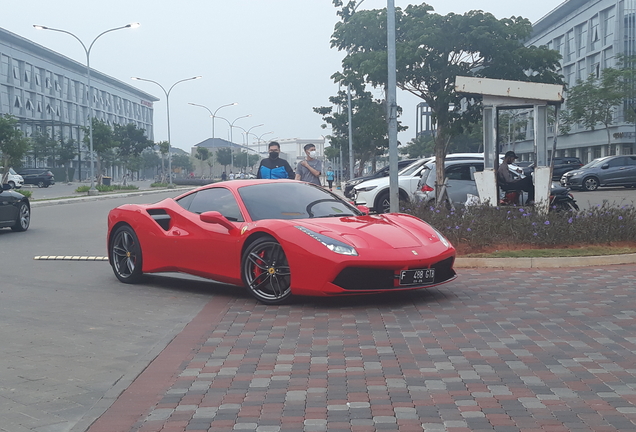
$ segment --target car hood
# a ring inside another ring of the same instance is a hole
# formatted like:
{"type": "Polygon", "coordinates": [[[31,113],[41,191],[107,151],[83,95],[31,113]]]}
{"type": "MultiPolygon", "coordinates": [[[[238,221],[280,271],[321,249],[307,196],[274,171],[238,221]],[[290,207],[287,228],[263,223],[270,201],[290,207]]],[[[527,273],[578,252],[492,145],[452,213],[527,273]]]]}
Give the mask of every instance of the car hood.
{"type": "Polygon", "coordinates": [[[438,242],[439,238],[429,226],[421,221],[410,224],[405,224],[395,215],[383,215],[331,218],[305,219],[294,221],[294,225],[299,225],[316,232],[352,245],[358,249],[369,248],[390,248],[394,249],[423,247],[438,242]]]}

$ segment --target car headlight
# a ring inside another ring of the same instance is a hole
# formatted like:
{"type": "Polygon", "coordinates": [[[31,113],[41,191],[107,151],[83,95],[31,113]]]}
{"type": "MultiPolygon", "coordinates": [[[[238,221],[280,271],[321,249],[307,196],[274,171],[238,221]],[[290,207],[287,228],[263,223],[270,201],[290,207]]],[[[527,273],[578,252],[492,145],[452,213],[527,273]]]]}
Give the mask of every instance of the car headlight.
{"type": "Polygon", "coordinates": [[[372,190],[378,187],[376,186],[368,186],[366,187],[357,188],[356,191],[358,192],[367,192],[372,190]]]}
{"type": "Polygon", "coordinates": [[[440,240],[447,248],[450,247],[450,243],[438,230],[431,226],[431,227],[436,234],[437,236],[440,240]]]}
{"type": "Polygon", "coordinates": [[[321,243],[333,252],[344,255],[358,256],[356,249],[352,246],[322,234],[317,233],[302,226],[294,226],[299,230],[321,243]]]}
{"type": "Polygon", "coordinates": [[[361,183],[363,181],[361,180],[350,180],[345,182],[345,185],[351,187],[355,186],[361,183]]]}

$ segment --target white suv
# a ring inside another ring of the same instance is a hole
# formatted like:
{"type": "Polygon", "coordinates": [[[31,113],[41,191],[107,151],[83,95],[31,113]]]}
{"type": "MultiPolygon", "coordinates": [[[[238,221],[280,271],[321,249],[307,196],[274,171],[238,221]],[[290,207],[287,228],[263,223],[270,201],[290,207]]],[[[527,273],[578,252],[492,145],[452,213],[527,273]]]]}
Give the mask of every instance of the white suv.
{"type": "MultiPolygon", "coordinates": [[[[16,173],[13,169],[14,168],[9,168],[9,175],[8,173],[7,183],[14,189],[19,189],[23,186],[24,180],[22,176],[16,173]]],[[[4,176],[4,172],[5,172],[3,167],[0,167],[0,179],[4,176]]]]}
{"type": "MultiPolygon", "coordinates": [[[[378,213],[385,213],[389,212],[390,201],[389,194],[389,177],[383,177],[366,181],[359,184],[354,187],[354,201],[356,205],[363,205],[378,213]]],[[[410,201],[414,199],[414,193],[417,189],[418,183],[420,179],[426,163],[434,159],[432,157],[418,160],[405,168],[398,173],[399,198],[403,201],[410,201]]],[[[483,160],[484,156],[483,153],[458,153],[446,155],[446,160],[463,159],[472,159],[483,160]]]]}

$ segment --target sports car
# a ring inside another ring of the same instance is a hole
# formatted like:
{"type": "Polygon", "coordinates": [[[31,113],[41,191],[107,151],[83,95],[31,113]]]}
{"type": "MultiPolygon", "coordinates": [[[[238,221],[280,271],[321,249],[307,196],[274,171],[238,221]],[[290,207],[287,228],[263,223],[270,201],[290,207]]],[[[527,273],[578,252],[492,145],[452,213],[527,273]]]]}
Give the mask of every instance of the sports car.
{"type": "Polygon", "coordinates": [[[2,184],[0,190],[0,228],[9,227],[14,231],[25,231],[29,228],[31,213],[30,203],[27,197],[12,190],[10,184],[2,184]]]}
{"type": "Polygon", "coordinates": [[[439,232],[418,218],[404,214],[368,215],[364,208],[355,207],[338,196],[318,186],[293,180],[244,180],[221,182],[201,187],[174,198],[147,205],[126,204],[109,211],[107,243],[109,260],[115,275],[123,283],[135,283],[141,281],[145,273],[181,272],[243,287],[259,301],[266,304],[281,304],[294,295],[325,296],[364,294],[417,289],[434,286],[454,279],[457,275],[453,269],[455,249],[439,232]]]}

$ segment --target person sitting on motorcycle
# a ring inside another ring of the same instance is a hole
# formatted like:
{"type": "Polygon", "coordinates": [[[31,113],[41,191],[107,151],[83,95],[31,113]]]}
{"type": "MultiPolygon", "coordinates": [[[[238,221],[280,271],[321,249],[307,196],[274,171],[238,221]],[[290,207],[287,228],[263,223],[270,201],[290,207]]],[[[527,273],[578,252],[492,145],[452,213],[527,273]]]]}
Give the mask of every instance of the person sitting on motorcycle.
{"type": "Polygon", "coordinates": [[[503,191],[516,190],[521,190],[527,192],[528,196],[526,203],[526,205],[532,205],[534,202],[534,185],[530,176],[527,176],[523,178],[518,177],[514,177],[509,167],[518,157],[512,150],[505,153],[504,158],[497,171],[497,176],[499,184],[503,191]]]}

